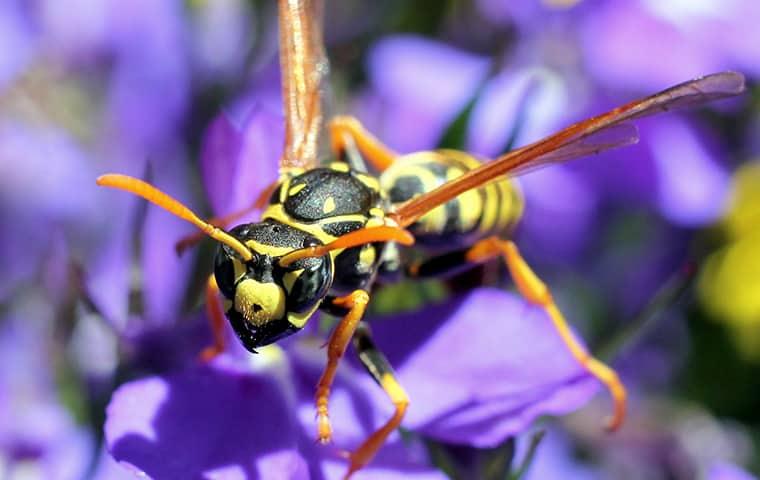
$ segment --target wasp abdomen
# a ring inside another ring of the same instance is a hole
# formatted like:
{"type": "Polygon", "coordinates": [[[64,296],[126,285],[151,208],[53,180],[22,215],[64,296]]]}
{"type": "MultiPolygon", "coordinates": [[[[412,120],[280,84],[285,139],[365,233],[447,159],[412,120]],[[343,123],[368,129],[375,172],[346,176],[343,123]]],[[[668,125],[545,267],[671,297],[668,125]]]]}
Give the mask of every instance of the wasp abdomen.
{"type": "MultiPolygon", "coordinates": [[[[522,196],[517,186],[507,178],[503,178],[466,192],[427,213],[409,227],[419,244],[423,246],[452,249],[467,246],[478,239],[490,235],[508,232],[520,218],[523,210],[522,196]]],[[[427,193],[472,169],[481,165],[472,155],[450,149],[429,152],[420,152],[403,156],[395,161],[380,177],[381,188],[387,193],[392,204],[397,205],[417,196],[427,193]]]]}

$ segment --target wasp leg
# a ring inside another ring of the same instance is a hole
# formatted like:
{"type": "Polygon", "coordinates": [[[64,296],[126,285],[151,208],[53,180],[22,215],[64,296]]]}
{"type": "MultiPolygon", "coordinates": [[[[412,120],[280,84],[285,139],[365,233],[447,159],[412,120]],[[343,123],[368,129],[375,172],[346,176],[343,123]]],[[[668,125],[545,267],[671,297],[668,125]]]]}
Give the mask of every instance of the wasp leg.
{"type": "Polygon", "coordinates": [[[319,380],[316,391],[316,399],[318,439],[321,443],[328,443],[331,439],[332,431],[329,419],[328,408],[328,400],[330,391],[337,369],[338,364],[345,351],[364,312],[369,301],[369,294],[363,290],[357,290],[346,296],[335,298],[332,302],[334,306],[348,310],[348,312],[336,327],[328,342],[328,362],[319,380]]]}
{"type": "Polygon", "coordinates": [[[537,276],[522,257],[514,243],[494,237],[489,237],[478,242],[468,251],[466,256],[468,261],[474,263],[480,263],[498,256],[503,257],[518,290],[529,302],[542,307],[551,319],[555,328],[573,356],[582,366],[606,386],[612,396],[614,404],[614,413],[607,423],[607,428],[612,431],[618,429],[621,425],[625,416],[626,406],[626,391],[618,376],[613,370],[590,355],[574,336],[569,327],[564,317],[555,303],[548,288],[537,276]]]}
{"type": "Polygon", "coordinates": [[[353,143],[375,169],[381,172],[390,166],[395,160],[398,154],[391,150],[365,129],[356,118],[349,116],[335,116],[328,125],[331,141],[331,148],[340,159],[348,148],[352,148],[351,144],[353,143]]]}
{"type": "Polygon", "coordinates": [[[219,289],[213,274],[208,277],[206,292],[206,300],[207,312],[213,335],[213,344],[205,348],[200,354],[200,359],[205,362],[208,362],[224,351],[226,342],[224,331],[224,325],[225,321],[221,303],[219,297],[219,289]]]}
{"type": "MultiPolygon", "coordinates": [[[[216,227],[225,228],[240,218],[254,211],[262,209],[265,207],[270,197],[278,185],[279,181],[275,181],[264,189],[253,204],[242,209],[224,216],[210,218],[207,222],[216,227]]],[[[196,232],[181,238],[175,245],[175,250],[178,255],[182,255],[184,251],[196,244],[205,237],[205,232],[196,232]]]]}
{"type": "Polygon", "coordinates": [[[394,405],[395,409],[393,416],[381,427],[370,435],[355,451],[349,454],[350,466],[345,478],[349,476],[360,469],[370,461],[385,442],[386,438],[399,427],[409,405],[409,399],[403,388],[396,379],[392,368],[384,354],[377,349],[371,337],[371,333],[368,326],[365,322],[360,322],[353,339],[353,346],[360,360],[365,368],[386,393],[394,405]]]}

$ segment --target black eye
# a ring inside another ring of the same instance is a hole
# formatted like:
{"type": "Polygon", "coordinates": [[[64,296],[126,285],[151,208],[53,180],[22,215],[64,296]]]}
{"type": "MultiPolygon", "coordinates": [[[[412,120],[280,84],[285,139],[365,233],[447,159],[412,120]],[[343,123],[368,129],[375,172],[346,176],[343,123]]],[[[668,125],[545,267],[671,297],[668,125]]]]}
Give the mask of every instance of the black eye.
{"type": "Polygon", "coordinates": [[[234,284],[235,280],[234,275],[234,269],[233,260],[220,249],[220,250],[215,259],[215,264],[214,273],[218,287],[224,296],[229,299],[234,299],[234,284]]]}

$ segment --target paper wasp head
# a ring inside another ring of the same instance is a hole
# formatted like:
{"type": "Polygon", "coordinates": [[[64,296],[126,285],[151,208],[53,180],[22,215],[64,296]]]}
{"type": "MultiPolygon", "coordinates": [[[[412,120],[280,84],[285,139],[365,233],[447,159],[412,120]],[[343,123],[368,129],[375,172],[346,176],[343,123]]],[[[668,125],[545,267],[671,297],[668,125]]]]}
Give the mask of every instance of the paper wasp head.
{"type": "Polygon", "coordinates": [[[324,297],[332,283],[333,275],[332,262],[328,255],[304,258],[283,266],[279,261],[284,255],[304,248],[322,244],[316,238],[303,231],[273,220],[265,220],[259,223],[243,224],[234,228],[228,233],[249,249],[251,256],[247,261],[236,251],[225,243],[220,244],[215,260],[214,274],[220,290],[227,300],[227,316],[233,328],[245,347],[249,350],[275,342],[300,330],[324,297]]]}
{"type": "Polygon", "coordinates": [[[349,246],[345,241],[327,245],[305,231],[275,220],[267,219],[261,222],[240,225],[227,232],[201,219],[180,202],[142,180],[120,174],[107,174],[98,178],[99,185],[123,190],[142,197],[173,214],[193,224],[220,244],[215,260],[214,276],[219,289],[228,301],[227,314],[232,326],[246,348],[254,353],[256,347],[272,343],[301,329],[326,295],[333,281],[333,261],[329,254],[329,250],[349,246]]]}

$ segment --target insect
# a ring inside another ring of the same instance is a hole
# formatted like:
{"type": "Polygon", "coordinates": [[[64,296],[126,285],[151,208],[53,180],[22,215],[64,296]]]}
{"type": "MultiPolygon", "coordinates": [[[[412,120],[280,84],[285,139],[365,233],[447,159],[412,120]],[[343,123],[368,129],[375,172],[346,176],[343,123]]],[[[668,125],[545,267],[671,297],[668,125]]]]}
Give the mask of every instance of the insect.
{"type": "Polygon", "coordinates": [[[592,357],[574,337],[547,287],[522,258],[515,244],[504,236],[521,217],[523,200],[510,178],[548,164],[562,162],[637,142],[637,130],[627,121],[681,107],[697,105],[743,92],[744,76],[733,72],[717,73],[684,83],[575,124],[551,136],[487,162],[461,151],[443,150],[400,155],[381,143],[353,117],[334,117],[328,126],[333,162],[318,167],[317,145],[322,124],[321,85],[327,69],[321,38],[321,4],[307,0],[279,0],[280,50],[287,135],[278,180],[262,194],[256,204],[266,206],[259,222],[239,225],[227,231],[198,217],[178,201],[139,179],[111,173],[98,178],[97,184],[131,192],[196,225],[204,233],[220,243],[207,285],[207,306],[215,342],[201,354],[208,359],[224,350],[224,314],[245,347],[252,351],[301,330],[318,308],[342,317],[330,337],[327,349],[327,363],[316,389],[318,440],[331,441],[328,400],[338,364],[352,338],[361,362],[396,406],[392,417],[351,454],[347,477],[368,463],[402,421],[410,401],[362,320],[375,282],[380,278],[439,276],[499,258],[505,262],[519,292],[531,303],[544,309],[575,359],[609,389],[615,407],[607,426],[614,431],[625,419],[626,390],[613,370],[592,357]],[[429,255],[417,263],[406,263],[405,254],[412,245],[429,255]],[[364,165],[369,164],[378,175],[371,174],[364,165]]]}

